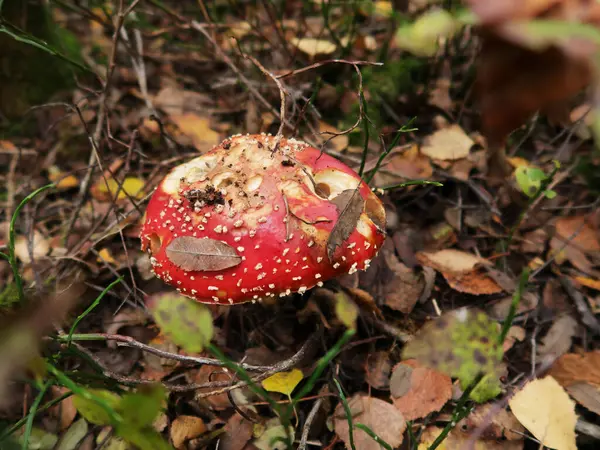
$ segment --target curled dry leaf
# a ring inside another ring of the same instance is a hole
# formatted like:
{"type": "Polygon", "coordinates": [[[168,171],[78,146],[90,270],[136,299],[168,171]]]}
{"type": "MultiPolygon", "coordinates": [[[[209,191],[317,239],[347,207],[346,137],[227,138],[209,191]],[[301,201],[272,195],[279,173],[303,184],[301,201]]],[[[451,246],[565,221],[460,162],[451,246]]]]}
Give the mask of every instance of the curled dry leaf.
{"type": "MultiPolygon", "coordinates": [[[[369,427],[374,433],[393,447],[398,447],[402,442],[406,424],[404,417],[393,405],[380,399],[358,393],[352,397],[348,401],[354,424],[361,423],[369,427]]],[[[336,434],[341,438],[349,449],[349,426],[345,411],[342,404],[338,404],[334,412],[334,425],[336,434]]],[[[380,445],[364,431],[355,428],[353,432],[354,442],[357,449],[366,450],[380,450],[380,445]]]]}
{"type": "Polygon", "coordinates": [[[220,140],[220,136],[218,132],[214,131],[210,127],[209,119],[193,113],[185,113],[183,114],[171,115],[170,118],[177,126],[181,133],[190,138],[194,146],[198,150],[202,152],[208,150],[213,146],[218,144],[220,140]]]}
{"type": "Polygon", "coordinates": [[[401,263],[393,252],[384,248],[383,252],[387,265],[394,275],[393,279],[388,283],[383,286],[384,292],[385,305],[394,310],[399,311],[405,314],[409,314],[413,309],[415,305],[420,298],[425,288],[425,281],[423,276],[415,273],[412,269],[401,263]]]}
{"type": "Polygon", "coordinates": [[[559,450],[576,450],[576,444],[575,427],[577,419],[575,412],[575,404],[556,380],[550,376],[540,379],[536,379],[528,383],[509,400],[509,404],[514,415],[544,446],[559,450]]]}
{"type": "Polygon", "coordinates": [[[340,152],[347,148],[349,144],[349,138],[348,134],[339,134],[340,130],[331,125],[330,125],[325,122],[321,121],[319,123],[319,133],[326,133],[320,136],[320,140],[323,142],[328,141],[336,150],[340,152]]]}
{"type": "Polygon", "coordinates": [[[208,238],[197,238],[189,236],[181,236],[174,239],[169,245],[166,250],[167,256],[173,263],[184,270],[193,271],[217,271],[236,266],[242,262],[242,257],[238,255],[235,249],[231,246],[223,242],[208,238]]]}
{"type": "Polygon", "coordinates": [[[450,377],[442,373],[427,367],[423,367],[416,360],[407,360],[400,363],[395,367],[390,384],[394,383],[398,383],[405,386],[392,389],[392,398],[394,405],[403,415],[406,420],[413,420],[422,418],[433,412],[440,410],[452,396],[452,383],[450,377]],[[408,390],[402,393],[406,388],[408,382],[408,390]],[[401,376],[395,376],[398,371],[401,376]],[[403,394],[399,396],[393,395],[399,393],[403,394]]]}
{"type": "Polygon", "coordinates": [[[365,203],[364,199],[357,189],[348,189],[343,191],[337,196],[330,201],[336,205],[340,213],[336,223],[332,230],[327,243],[327,252],[330,261],[333,261],[333,256],[337,247],[347,240],[354,230],[364,209],[365,203]]]}
{"type": "Polygon", "coordinates": [[[421,252],[417,254],[417,259],[424,265],[432,268],[440,272],[452,288],[460,292],[476,295],[494,294],[502,292],[502,287],[491,277],[477,266],[481,264],[487,264],[486,260],[471,254],[457,250],[451,249],[445,249],[433,253],[421,252]]]}
{"type": "Polygon", "coordinates": [[[293,37],[291,40],[292,45],[293,45],[301,51],[306,54],[310,56],[323,55],[327,55],[331,54],[336,51],[336,46],[333,42],[322,39],[308,38],[301,38],[293,37]]]}
{"type": "Polygon", "coordinates": [[[452,125],[445,128],[440,129],[429,136],[425,139],[421,148],[421,153],[435,160],[456,160],[466,158],[474,144],[473,140],[468,136],[460,126],[456,125],[452,125]]]}

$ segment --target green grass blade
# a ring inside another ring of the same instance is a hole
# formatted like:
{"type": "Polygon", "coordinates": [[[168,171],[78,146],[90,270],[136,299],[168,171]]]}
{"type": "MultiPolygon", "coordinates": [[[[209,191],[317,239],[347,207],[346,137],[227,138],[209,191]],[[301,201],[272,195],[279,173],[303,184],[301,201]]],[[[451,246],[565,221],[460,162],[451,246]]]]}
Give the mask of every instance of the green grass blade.
{"type": "Polygon", "coordinates": [[[29,439],[32,431],[34,418],[44,395],[52,383],[48,381],[41,387],[40,391],[36,397],[33,402],[26,420],[24,433],[22,437],[22,450],[28,450],[29,446],[29,439]]]}

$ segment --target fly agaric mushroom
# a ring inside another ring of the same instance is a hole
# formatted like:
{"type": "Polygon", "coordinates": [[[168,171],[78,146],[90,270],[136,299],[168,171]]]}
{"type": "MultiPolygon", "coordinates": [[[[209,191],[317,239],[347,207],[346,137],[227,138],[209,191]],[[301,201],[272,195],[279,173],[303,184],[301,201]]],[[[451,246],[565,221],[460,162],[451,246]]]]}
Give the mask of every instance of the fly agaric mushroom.
{"type": "Polygon", "coordinates": [[[165,282],[175,287],[183,294],[204,303],[235,304],[271,297],[301,293],[340,274],[366,270],[385,238],[385,210],[380,200],[354,171],[336,159],[303,142],[261,134],[230,137],[205,154],[174,168],[160,183],[149,202],[143,221],[141,233],[142,250],[149,252],[154,273],[165,282]]]}

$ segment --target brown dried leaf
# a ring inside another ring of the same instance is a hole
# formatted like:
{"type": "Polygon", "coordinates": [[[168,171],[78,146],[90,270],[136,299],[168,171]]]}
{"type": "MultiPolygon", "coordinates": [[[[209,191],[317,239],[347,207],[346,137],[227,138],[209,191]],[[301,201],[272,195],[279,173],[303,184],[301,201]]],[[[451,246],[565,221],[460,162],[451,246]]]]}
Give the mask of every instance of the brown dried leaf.
{"type": "Polygon", "coordinates": [[[239,265],[243,259],[237,254],[235,249],[226,243],[208,238],[198,238],[187,236],[174,238],[166,249],[167,257],[172,263],[181,268],[188,271],[218,271],[239,265]]]}
{"type": "Polygon", "coordinates": [[[329,260],[333,262],[333,256],[337,247],[341,245],[353,232],[364,209],[365,201],[357,189],[348,189],[343,191],[337,196],[330,201],[336,205],[340,213],[338,217],[337,221],[332,230],[327,243],[327,252],[329,260]]]}
{"type": "Polygon", "coordinates": [[[457,424],[457,429],[467,433],[473,432],[484,426],[485,427],[480,438],[493,440],[505,438],[509,440],[523,440],[524,428],[512,413],[508,409],[498,407],[501,406],[493,403],[487,403],[482,405],[477,405],[475,409],[464,419],[457,424]]]}
{"type": "Polygon", "coordinates": [[[590,254],[600,254],[600,241],[598,237],[598,233],[584,216],[560,217],[556,223],[556,236],[551,239],[550,246],[553,253],[559,252],[558,262],[568,259],[574,267],[589,274],[594,272],[589,257],[590,254]]]}
{"type": "MultiPolygon", "coordinates": [[[[523,450],[523,440],[505,441],[499,441],[479,439],[475,441],[472,450],[523,450]]],[[[444,448],[448,450],[461,450],[467,448],[469,441],[470,435],[455,429],[448,434],[443,443],[439,448],[444,448]]],[[[418,449],[426,449],[432,444],[442,431],[442,427],[430,426],[425,429],[421,436],[421,443],[418,449]]]]}
{"type": "Polygon", "coordinates": [[[568,387],[579,382],[588,382],[596,385],[600,385],[600,351],[596,350],[597,351],[587,352],[581,355],[573,353],[563,355],[556,361],[550,369],[548,374],[558,381],[564,387],[568,387]]]}
{"type": "Polygon", "coordinates": [[[429,368],[421,366],[414,360],[406,360],[397,365],[394,369],[394,375],[398,369],[405,374],[403,378],[407,379],[404,367],[408,366],[413,369],[410,373],[410,385],[408,391],[399,397],[393,395],[400,391],[395,389],[393,394],[392,399],[396,408],[401,412],[406,420],[412,420],[425,417],[432,412],[440,410],[452,396],[452,383],[450,377],[442,373],[429,368]]]}
{"type": "Polygon", "coordinates": [[[368,355],[365,366],[366,378],[367,383],[372,387],[376,389],[386,389],[389,387],[391,370],[392,370],[392,363],[388,352],[380,351],[373,352],[368,355]]]}
{"type": "Polygon", "coordinates": [[[570,396],[587,409],[600,416],[600,388],[599,386],[584,382],[580,382],[569,386],[566,389],[570,396]]]}
{"type": "Polygon", "coordinates": [[[425,281],[421,276],[400,262],[396,256],[392,251],[385,251],[384,248],[383,254],[389,268],[394,274],[394,278],[388,283],[384,284],[384,293],[385,305],[392,309],[406,314],[410,313],[421,296],[425,288],[425,281]]]}
{"type": "Polygon", "coordinates": [[[225,432],[220,439],[219,446],[220,450],[243,450],[252,437],[253,428],[252,423],[240,415],[236,413],[229,418],[224,428],[225,432]]]}
{"type": "Polygon", "coordinates": [[[200,418],[193,416],[179,415],[181,416],[176,417],[171,426],[170,431],[170,436],[174,447],[178,450],[185,449],[186,447],[185,443],[189,440],[197,437],[204,433],[207,429],[205,424],[200,418]]]}
{"type": "Polygon", "coordinates": [[[563,315],[554,322],[547,333],[544,337],[541,344],[538,348],[538,355],[544,357],[550,357],[553,359],[557,358],[568,352],[571,347],[573,337],[574,337],[577,331],[578,323],[571,315],[563,315]]]}
{"type": "MultiPolygon", "coordinates": [[[[354,423],[361,423],[367,426],[382,439],[395,448],[402,444],[406,423],[404,417],[393,405],[380,399],[358,393],[348,400],[354,423]]],[[[335,432],[346,444],[349,449],[349,426],[343,405],[339,404],[334,412],[334,420],[335,432]]],[[[355,428],[353,432],[354,442],[357,449],[366,450],[380,450],[380,445],[364,431],[355,428]]]]}

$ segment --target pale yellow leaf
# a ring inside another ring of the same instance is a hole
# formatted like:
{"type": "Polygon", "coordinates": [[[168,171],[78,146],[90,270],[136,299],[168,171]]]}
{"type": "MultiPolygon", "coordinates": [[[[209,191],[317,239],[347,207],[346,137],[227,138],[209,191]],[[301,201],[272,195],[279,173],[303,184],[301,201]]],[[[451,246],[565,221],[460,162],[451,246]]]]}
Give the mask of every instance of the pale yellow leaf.
{"type": "MultiPolygon", "coordinates": [[[[320,138],[324,141],[328,141],[336,150],[340,152],[347,148],[349,144],[349,138],[347,134],[335,136],[331,134],[323,134],[320,138]]],[[[326,132],[337,134],[341,131],[331,125],[327,124],[326,122],[320,121],[319,124],[319,132],[323,133],[326,132]]]]}
{"type": "Polygon", "coordinates": [[[278,392],[289,396],[303,378],[303,374],[301,370],[297,369],[292,369],[291,371],[285,372],[279,372],[269,377],[261,382],[262,386],[268,391],[273,392],[278,392]]]}
{"type": "Polygon", "coordinates": [[[453,249],[445,249],[435,252],[421,252],[425,257],[435,265],[438,270],[445,272],[467,272],[473,270],[477,264],[485,264],[486,260],[469,253],[453,249]]]}
{"type": "Polygon", "coordinates": [[[113,178],[104,179],[102,176],[92,187],[91,192],[94,198],[100,201],[112,201],[117,193],[118,191],[117,200],[122,200],[131,197],[135,199],[140,199],[144,197],[143,188],[145,184],[144,180],[136,177],[126,177],[119,190],[119,182],[113,178]]]}
{"type": "Polygon", "coordinates": [[[295,37],[291,39],[291,43],[301,51],[306,54],[310,56],[321,55],[328,55],[333,53],[336,49],[336,45],[332,42],[324,39],[306,38],[299,39],[295,37]]]}
{"type": "Polygon", "coordinates": [[[433,159],[442,160],[455,160],[467,157],[474,142],[464,131],[459,125],[452,125],[451,126],[441,129],[428,136],[424,141],[421,149],[421,153],[426,155],[433,159]]]}
{"type": "Polygon", "coordinates": [[[183,114],[171,115],[170,118],[176,125],[182,133],[190,138],[197,149],[202,150],[213,145],[217,145],[221,140],[219,133],[211,129],[208,117],[200,116],[194,113],[185,113],[183,114]]]}
{"type": "Polygon", "coordinates": [[[543,445],[556,450],[576,450],[575,426],[577,419],[575,412],[575,403],[553,377],[549,376],[541,379],[537,379],[530,382],[509,400],[509,404],[513,413],[520,423],[532,433],[543,445]]]}
{"type": "MultiPolygon", "coordinates": [[[[47,255],[50,249],[49,243],[39,231],[34,230],[31,240],[31,246],[34,259],[38,259],[47,255]]],[[[29,237],[23,236],[17,236],[15,244],[15,256],[24,263],[27,264],[31,262],[31,257],[29,249],[29,237]]]]}

